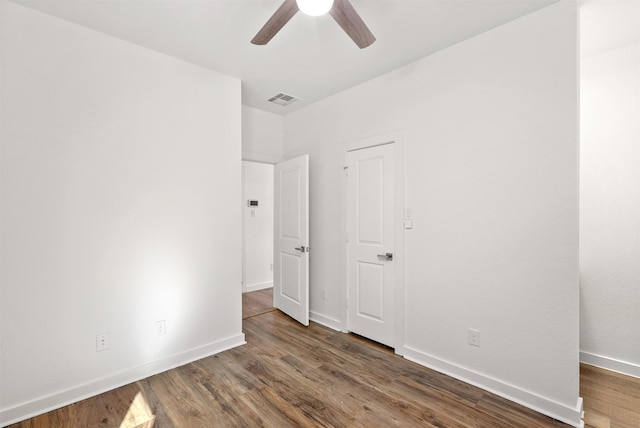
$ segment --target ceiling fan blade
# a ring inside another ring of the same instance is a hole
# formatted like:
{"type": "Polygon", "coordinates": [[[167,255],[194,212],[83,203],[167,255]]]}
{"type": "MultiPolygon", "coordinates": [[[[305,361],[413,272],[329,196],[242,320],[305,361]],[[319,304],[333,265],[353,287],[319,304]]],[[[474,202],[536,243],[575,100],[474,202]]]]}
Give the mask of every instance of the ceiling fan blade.
{"type": "Polygon", "coordinates": [[[265,24],[251,41],[252,44],[260,45],[264,45],[268,43],[299,10],[296,0],[285,0],[282,4],[265,24]]]}
{"type": "Polygon", "coordinates": [[[376,39],[348,0],[334,0],[333,6],[329,13],[355,43],[361,49],[362,49],[372,44],[376,39]]]}

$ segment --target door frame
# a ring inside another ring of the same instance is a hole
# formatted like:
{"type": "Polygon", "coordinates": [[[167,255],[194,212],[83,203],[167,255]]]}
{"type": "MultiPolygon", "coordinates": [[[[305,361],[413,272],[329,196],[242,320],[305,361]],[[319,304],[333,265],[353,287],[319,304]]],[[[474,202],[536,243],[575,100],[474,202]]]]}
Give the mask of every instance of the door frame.
{"type": "MultiPolygon", "coordinates": [[[[403,130],[396,130],[381,134],[347,142],[343,144],[343,167],[347,165],[348,152],[388,144],[393,144],[394,150],[394,188],[395,198],[394,205],[395,223],[394,228],[395,242],[394,263],[395,261],[394,306],[394,349],[396,354],[404,355],[404,227],[404,201],[405,197],[404,178],[404,153],[403,130]]],[[[348,332],[348,312],[347,308],[348,282],[347,258],[348,254],[346,238],[347,234],[348,191],[347,186],[347,175],[343,172],[341,183],[341,199],[342,203],[341,228],[344,237],[343,241],[341,259],[342,282],[341,287],[341,306],[342,310],[341,331],[348,332]]]]}

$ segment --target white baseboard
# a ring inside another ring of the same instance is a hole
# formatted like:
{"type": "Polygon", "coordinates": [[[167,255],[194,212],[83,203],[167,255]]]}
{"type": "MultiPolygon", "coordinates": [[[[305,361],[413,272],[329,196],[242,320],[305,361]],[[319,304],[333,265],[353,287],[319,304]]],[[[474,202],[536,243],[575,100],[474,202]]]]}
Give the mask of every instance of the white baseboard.
{"type": "Polygon", "coordinates": [[[261,290],[264,289],[273,287],[273,281],[268,281],[270,282],[267,282],[255,284],[243,286],[242,291],[243,293],[261,290]]]}
{"type": "Polygon", "coordinates": [[[318,313],[310,310],[310,320],[334,330],[341,331],[341,322],[335,319],[318,313]]]}
{"type": "Polygon", "coordinates": [[[165,357],[159,360],[128,369],[60,391],[8,408],[0,409],[0,426],[6,426],[59,408],[140,380],[215,354],[245,344],[245,335],[241,333],[209,344],[165,357]]]}
{"type": "Polygon", "coordinates": [[[582,398],[578,399],[575,408],[565,405],[487,376],[427,354],[410,347],[404,346],[404,357],[412,361],[488,391],[548,416],[578,428],[584,428],[582,402],[582,398]]]}
{"type": "Polygon", "coordinates": [[[640,365],[620,360],[583,351],[580,351],[580,362],[598,367],[630,376],[640,378],[640,365]]]}

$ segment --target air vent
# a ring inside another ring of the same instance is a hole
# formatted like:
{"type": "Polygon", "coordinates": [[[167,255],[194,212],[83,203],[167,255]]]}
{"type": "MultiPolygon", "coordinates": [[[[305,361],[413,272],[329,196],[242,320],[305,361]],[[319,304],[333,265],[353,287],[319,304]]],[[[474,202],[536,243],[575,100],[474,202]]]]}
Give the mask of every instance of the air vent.
{"type": "Polygon", "coordinates": [[[268,100],[268,101],[282,106],[286,106],[300,99],[297,97],[283,93],[279,93],[273,97],[268,100]]]}

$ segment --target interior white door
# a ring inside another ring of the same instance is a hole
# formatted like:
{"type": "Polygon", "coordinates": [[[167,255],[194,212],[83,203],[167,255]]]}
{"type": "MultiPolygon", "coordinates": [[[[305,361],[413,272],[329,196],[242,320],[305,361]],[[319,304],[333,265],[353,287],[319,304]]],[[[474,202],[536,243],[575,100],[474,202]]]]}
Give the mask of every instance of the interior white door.
{"type": "Polygon", "coordinates": [[[355,150],[347,153],[348,172],[347,197],[347,259],[348,305],[347,314],[348,330],[389,346],[394,346],[394,296],[395,270],[393,256],[395,247],[394,212],[394,148],[392,143],[378,146],[355,150]]]}
{"type": "Polygon", "coordinates": [[[275,165],[274,227],[274,306],[305,326],[309,324],[309,190],[308,186],[309,180],[309,155],[304,155],[275,165]]]}

